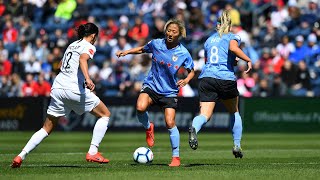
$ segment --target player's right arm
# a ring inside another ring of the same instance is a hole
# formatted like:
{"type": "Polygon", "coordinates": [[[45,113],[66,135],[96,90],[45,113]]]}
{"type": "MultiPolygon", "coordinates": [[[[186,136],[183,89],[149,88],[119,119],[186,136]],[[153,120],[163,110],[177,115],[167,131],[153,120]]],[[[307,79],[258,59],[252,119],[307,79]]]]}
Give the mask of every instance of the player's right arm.
{"type": "Polygon", "coordinates": [[[79,59],[80,67],[81,70],[85,78],[85,83],[86,87],[92,91],[94,90],[95,86],[95,85],[91,79],[90,78],[88,71],[88,60],[90,60],[90,56],[88,54],[84,53],[82,54],[81,54],[79,59]]]}
{"type": "Polygon", "coordinates": [[[133,48],[128,50],[122,51],[120,51],[116,52],[116,56],[119,57],[126,56],[128,54],[140,54],[144,52],[143,50],[144,46],[140,46],[140,47],[133,48]]]}
{"type": "Polygon", "coordinates": [[[232,40],[230,41],[229,50],[232,52],[238,57],[247,62],[248,66],[248,69],[244,72],[247,73],[252,69],[252,66],[251,59],[239,48],[238,43],[236,40],[232,40]]]}

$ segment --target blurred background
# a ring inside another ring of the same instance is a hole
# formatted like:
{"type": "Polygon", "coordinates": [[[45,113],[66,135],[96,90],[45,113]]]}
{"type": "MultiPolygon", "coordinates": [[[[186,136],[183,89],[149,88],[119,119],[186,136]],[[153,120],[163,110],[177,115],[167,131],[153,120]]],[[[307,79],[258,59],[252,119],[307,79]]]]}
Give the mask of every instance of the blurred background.
{"type": "MultiPolygon", "coordinates": [[[[319,100],[320,94],[320,9],[319,0],[175,0],[15,0],[0,0],[0,126],[0,130],[35,130],[41,127],[49,100],[51,84],[59,71],[58,66],[67,45],[78,38],[74,28],[83,23],[92,22],[98,25],[100,29],[99,38],[95,45],[97,49],[94,59],[89,62],[89,73],[96,86],[95,92],[105,103],[112,112],[111,128],[118,129],[142,128],[135,118],[135,102],[143,81],[150,68],[151,62],[150,54],[135,55],[117,58],[114,52],[144,45],[151,39],[164,37],[163,29],[165,22],[171,18],[183,20],[187,29],[187,38],[180,41],[189,51],[194,59],[196,76],[189,84],[179,91],[180,103],[177,115],[177,125],[187,129],[198,110],[198,76],[204,63],[203,43],[215,30],[217,19],[223,10],[230,9],[233,24],[232,32],[240,36],[242,41],[241,48],[253,61],[253,71],[248,74],[242,73],[247,64],[240,60],[236,69],[238,89],[241,97],[240,109],[244,119],[245,131],[289,131],[320,132],[320,124],[319,100]]],[[[72,114],[59,123],[59,130],[91,130],[96,119],[89,114],[79,116],[72,114]]],[[[229,126],[229,115],[219,103],[215,113],[206,130],[226,131],[229,126]]],[[[160,128],[165,126],[161,110],[154,108],[151,112],[151,118],[160,128]]],[[[179,69],[178,78],[183,78],[187,75],[185,69],[179,69]]]]}

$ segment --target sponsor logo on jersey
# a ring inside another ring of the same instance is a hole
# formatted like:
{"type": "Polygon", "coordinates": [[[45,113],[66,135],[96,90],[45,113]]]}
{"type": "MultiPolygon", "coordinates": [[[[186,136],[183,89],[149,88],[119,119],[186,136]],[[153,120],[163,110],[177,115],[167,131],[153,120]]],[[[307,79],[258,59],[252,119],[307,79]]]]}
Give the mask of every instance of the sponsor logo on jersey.
{"type": "Polygon", "coordinates": [[[172,59],[174,62],[178,60],[178,56],[174,55],[173,54],[172,59]]]}
{"type": "Polygon", "coordinates": [[[92,56],[94,53],[95,52],[91,49],[89,49],[89,52],[92,56]]]}

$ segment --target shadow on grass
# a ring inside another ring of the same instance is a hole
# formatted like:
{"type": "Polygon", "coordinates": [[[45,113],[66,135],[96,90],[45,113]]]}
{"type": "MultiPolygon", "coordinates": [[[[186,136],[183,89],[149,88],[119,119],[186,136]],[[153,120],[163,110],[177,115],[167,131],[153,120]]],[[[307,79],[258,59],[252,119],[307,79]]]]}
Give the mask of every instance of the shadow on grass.
{"type": "Polygon", "coordinates": [[[208,164],[195,163],[193,164],[186,164],[181,166],[185,167],[189,167],[204,166],[236,166],[236,164],[226,164],[220,163],[222,164],[216,163],[209,164],[207,163],[208,164]]]}
{"type": "Polygon", "coordinates": [[[154,163],[144,164],[133,163],[129,165],[134,166],[168,166],[168,164],[160,163],[156,163],[158,164],[154,163]]]}
{"type": "Polygon", "coordinates": [[[102,165],[24,165],[20,168],[103,168],[106,166],[102,165]]]}

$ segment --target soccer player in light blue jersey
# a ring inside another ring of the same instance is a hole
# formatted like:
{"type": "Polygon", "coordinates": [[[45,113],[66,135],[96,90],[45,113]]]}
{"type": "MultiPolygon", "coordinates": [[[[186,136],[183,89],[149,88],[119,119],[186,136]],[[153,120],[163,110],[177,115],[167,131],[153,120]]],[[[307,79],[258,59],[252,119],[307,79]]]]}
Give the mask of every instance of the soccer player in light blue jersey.
{"type": "Polygon", "coordinates": [[[172,151],[172,160],[169,166],[180,166],[179,150],[180,140],[179,131],[175,124],[175,116],[177,105],[177,96],[179,89],[187,84],[194,76],[194,65],[192,57],[188,51],[179,41],[179,37],[186,37],[186,31],[184,25],[181,21],[174,19],[167,21],[164,27],[166,39],[156,39],[152,40],[144,46],[138,47],[124,51],[119,51],[115,54],[120,57],[130,54],[152,53],[152,64],[151,69],[148,75],[145,79],[137,101],[136,109],[138,119],[142,124],[146,130],[146,140],[149,147],[154,146],[154,125],[149,119],[147,109],[149,106],[154,104],[160,106],[164,111],[166,125],[169,132],[172,151]],[[177,80],[177,72],[182,65],[188,72],[186,79],[177,80]]]}
{"type": "Polygon", "coordinates": [[[189,144],[192,149],[197,149],[198,145],[197,134],[205,123],[209,121],[213,113],[216,101],[220,100],[229,112],[231,117],[231,123],[234,145],[232,152],[236,158],[242,158],[243,156],[240,143],[242,135],[242,120],[239,113],[238,104],[238,99],[239,93],[237,89],[236,77],[234,71],[234,66],[237,63],[236,56],[247,62],[248,68],[245,72],[248,73],[252,68],[252,64],[250,58],[244,54],[242,50],[239,48],[240,42],[240,37],[230,32],[231,28],[231,20],[229,11],[224,11],[218,21],[217,28],[217,32],[210,36],[206,41],[204,46],[206,62],[199,77],[200,80],[199,85],[200,113],[193,120],[192,125],[189,129],[189,144]]]}

